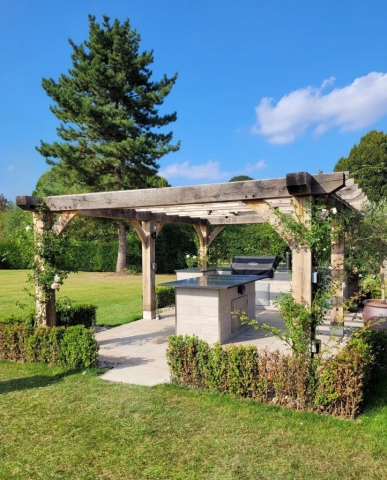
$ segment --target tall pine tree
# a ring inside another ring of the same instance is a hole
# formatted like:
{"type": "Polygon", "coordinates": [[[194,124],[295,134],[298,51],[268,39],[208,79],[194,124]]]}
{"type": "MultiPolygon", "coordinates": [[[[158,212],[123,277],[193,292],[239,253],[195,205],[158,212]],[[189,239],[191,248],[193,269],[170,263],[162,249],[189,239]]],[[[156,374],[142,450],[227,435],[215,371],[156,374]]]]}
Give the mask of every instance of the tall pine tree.
{"type": "MultiPolygon", "coordinates": [[[[153,51],[139,51],[140,35],[131,27],[128,19],[121,24],[117,18],[111,25],[109,17],[104,15],[102,25],[98,24],[94,16],[89,15],[89,39],[79,46],[69,39],[73,52],[71,56],[73,67],[66,75],[62,74],[57,82],[51,78],[42,80],[43,88],[56,104],[49,108],[61,122],[57,130],[58,137],[62,140],[49,143],[42,141],[37,149],[45,158],[48,164],[55,167],[65,181],[75,178],[85,191],[106,191],[139,188],[154,186],[153,180],[159,167],[157,160],[169,152],[179,150],[179,143],[172,144],[172,132],[164,132],[163,127],[176,120],[176,113],[159,115],[158,109],[175,84],[177,73],[170,78],[165,75],[160,81],[151,81],[152,73],[148,66],[153,63],[153,51]]],[[[117,271],[121,271],[125,265],[126,258],[125,225],[119,222],[118,228],[121,248],[117,262],[117,271]]]]}

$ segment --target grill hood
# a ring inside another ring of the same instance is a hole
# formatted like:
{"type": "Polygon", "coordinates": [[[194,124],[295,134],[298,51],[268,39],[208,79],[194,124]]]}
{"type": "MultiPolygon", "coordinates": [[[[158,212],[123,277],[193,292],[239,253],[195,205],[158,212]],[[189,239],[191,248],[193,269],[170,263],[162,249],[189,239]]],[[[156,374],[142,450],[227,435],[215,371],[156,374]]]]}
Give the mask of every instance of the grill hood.
{"type": "Polygon", "coordinates": [[[267,278],[273,278],[274,271],[280,262],[281,258],[276,256],[237,256],[232,259],[231,266],[233,275],[263,275],[267,278]]]}

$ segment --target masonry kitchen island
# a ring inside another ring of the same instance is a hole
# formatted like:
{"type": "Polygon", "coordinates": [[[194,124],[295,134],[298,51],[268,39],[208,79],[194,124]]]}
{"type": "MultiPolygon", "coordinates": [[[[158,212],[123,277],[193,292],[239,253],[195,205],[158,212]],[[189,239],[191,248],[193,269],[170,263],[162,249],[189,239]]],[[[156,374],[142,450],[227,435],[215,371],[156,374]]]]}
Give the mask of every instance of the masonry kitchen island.
{"type": "Polygon", "coordinates": [[[176,335],[194,335],[211,344],[217,342],[224,343],[241,332],[246,326],[242,325],[238,316],[232,315],[232,311],[243,311],[251,318],[255,318],[255,282],[266,277],[263,275],[209,275],[191,278],[160,284],[160,286],[175,287],[175,303],[176,307],[175,328],[176,335]]]}

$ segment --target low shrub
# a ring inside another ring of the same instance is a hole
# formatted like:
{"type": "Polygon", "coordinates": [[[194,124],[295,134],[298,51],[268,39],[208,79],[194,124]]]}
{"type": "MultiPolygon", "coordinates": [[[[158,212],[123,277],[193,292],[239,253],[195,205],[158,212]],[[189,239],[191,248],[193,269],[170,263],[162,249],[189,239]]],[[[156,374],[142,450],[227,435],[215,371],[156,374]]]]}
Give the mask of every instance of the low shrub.
{"type": "Polygon", "coordinates": [[[78,325],[82,325],[88,328],[95,326],[96,322],[96,314],[97,306],[93,304],[89,304],[73,305],[72,302],[67,299],[62,299],[57,301],[57,306],[56,310],[57,316],[57,325],[66,327],[78,325]]]}
{"type": "Polygon", "coordinates": [[[167,357],[172,381],[181,385],[221,392],[254,399],[267,403],[276,404],[298,410],[309,410],[344,418],[354,418],[361,411],[365,392],[375,373],[387,366],[387,333],[378,331],[365,330],[353,335],[346,346],[336,355],[327,358],[302,356],[264,350],[260,352],[253,346],[232,346],[224,348],[218,343],[212,348],[205,342],[194,336],[170,336],[167,357]]]}
{"type": "Polygon", "coordinates": [[[169,336],[169,344],[167,352],[167,361],[170,368],[171,378],[173,382],[181,385],[199,388],[205,388],[206,386],[203,367],[210,349],[209,345],[195,336],[191,337],[186,335],[185,337],[181,336],[169,336]]]}
{"type": "Polygon", "coordinates": [[[76,325],[65,329],[61,341],[59,353],[59,359],[60,363],[74,369],[92,367],[96,365],[98,356],[98,345],[94,337],[93,331],[91,329],[87,329],[82,325],[76,325]]]}
{"type": "Polygon", "coordinates": [[[336,355],[321,362],[318,383],[316,390],[314,405],[317,411],[335,416],[347,418],[354,418],[361,410],[364,398],[365,391],[370,379],[373,358],[370,352],[369,346],[361,339],[357,339],[351,342],[336,355]]]}
{"type": "Polygon", "coordinates": [[[71,368],[86,368],[95,366],[97,362],[98,346],[91,329],[87,329],[82,325],[71,326],[67,328],[63,327],[45,327],[47,326],[34,327],[25,322],[0,322],[0,359],[18,362],[23,362],[28,361],[62,365],[71,368]]]}
{"type": "Polygon", "coordinates": [[[17,322],[12,320],[7,322],[0,322],[0,359],[18,362],[22,362],[26,360],[27,352],[27,342],[29,337],[33,335],[34,329],[33,327],[23,322],[17,322]]]}
{"type": "Polygon", "coordinates": [[[161,286],[156,288],[157,304],[158,308],[163,308],[175,304],[175,289],[172,287],[163,287],[161,286]]]}
{"type": "Polygon", "coordinates": [[[63,335],[63,328],[55,327],[49,328],[44,326],[40,326],[35,328],[32,334],[27,339],[26,360],[32,362],[38,362],[50,364],[54,364],[59,363],[59,355],[61,348],[61,342],[63,335]]]}

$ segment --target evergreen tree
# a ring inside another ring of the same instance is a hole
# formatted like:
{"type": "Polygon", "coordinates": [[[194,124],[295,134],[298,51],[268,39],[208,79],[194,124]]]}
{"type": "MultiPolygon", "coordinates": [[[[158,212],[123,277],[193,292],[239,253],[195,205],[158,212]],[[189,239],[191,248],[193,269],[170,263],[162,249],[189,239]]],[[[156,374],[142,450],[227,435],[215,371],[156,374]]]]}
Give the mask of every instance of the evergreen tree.
{"type": "MultiPolygon", "coordinates": [[[[55,167],[66,184],[67,178],[70,186],[75,173],[79,185],[87,192],[144,188],[154,185],[154,178],[158,168],[157,160],[169,152],[179,150],[179,143],[172,145],[172,132],[164,132],[163,127],[176,120],[176,113],[159,115],[158,109],[175,84],[177,73],[170,78],[165,75],[160,81],[151,81],[152,72],[148,66],[153,63],[153,51],[139,52],[140,35],[130,26],[129,19],[121,23],[116,19],[111,25],[109,17],[103,16],[102,27],[91,14],[89,20],[89,39],[79,46],[69,39],[73,52],[71,56],[73,67],[66,75],[62,74],[57,82],[51,78],[42,80],[43,88],[56,104],[50,109],[61,122],[56,131],[61,141],[50,143],[42,141],[37,149],[46,159],[48,164],[55,167]]],[[[117,263],[117,271],[122,270],[127,253],[122,250],[117,263]]],[[[119,230],[122,239],[126,230],[120,223],[119,230]]]]}
{"type": "Polygon", "coordinates": [[[238,175],[240,176],[235,176],[230,179],[229,182],[245,181],[249,180],[253,180],[253,178],[249,176],[245,175],[238,175]]]}
{"type": "Polygon", "coordinates": [[[362,137],[358,145],[354,145],[350,152],[348,157],[343,157],[339,159],[334,168],[334,171],[349,171],[351,175],[363,190],[370,201],[377,201],[387,196],[387,134],[373,130],[362,137]]]}

